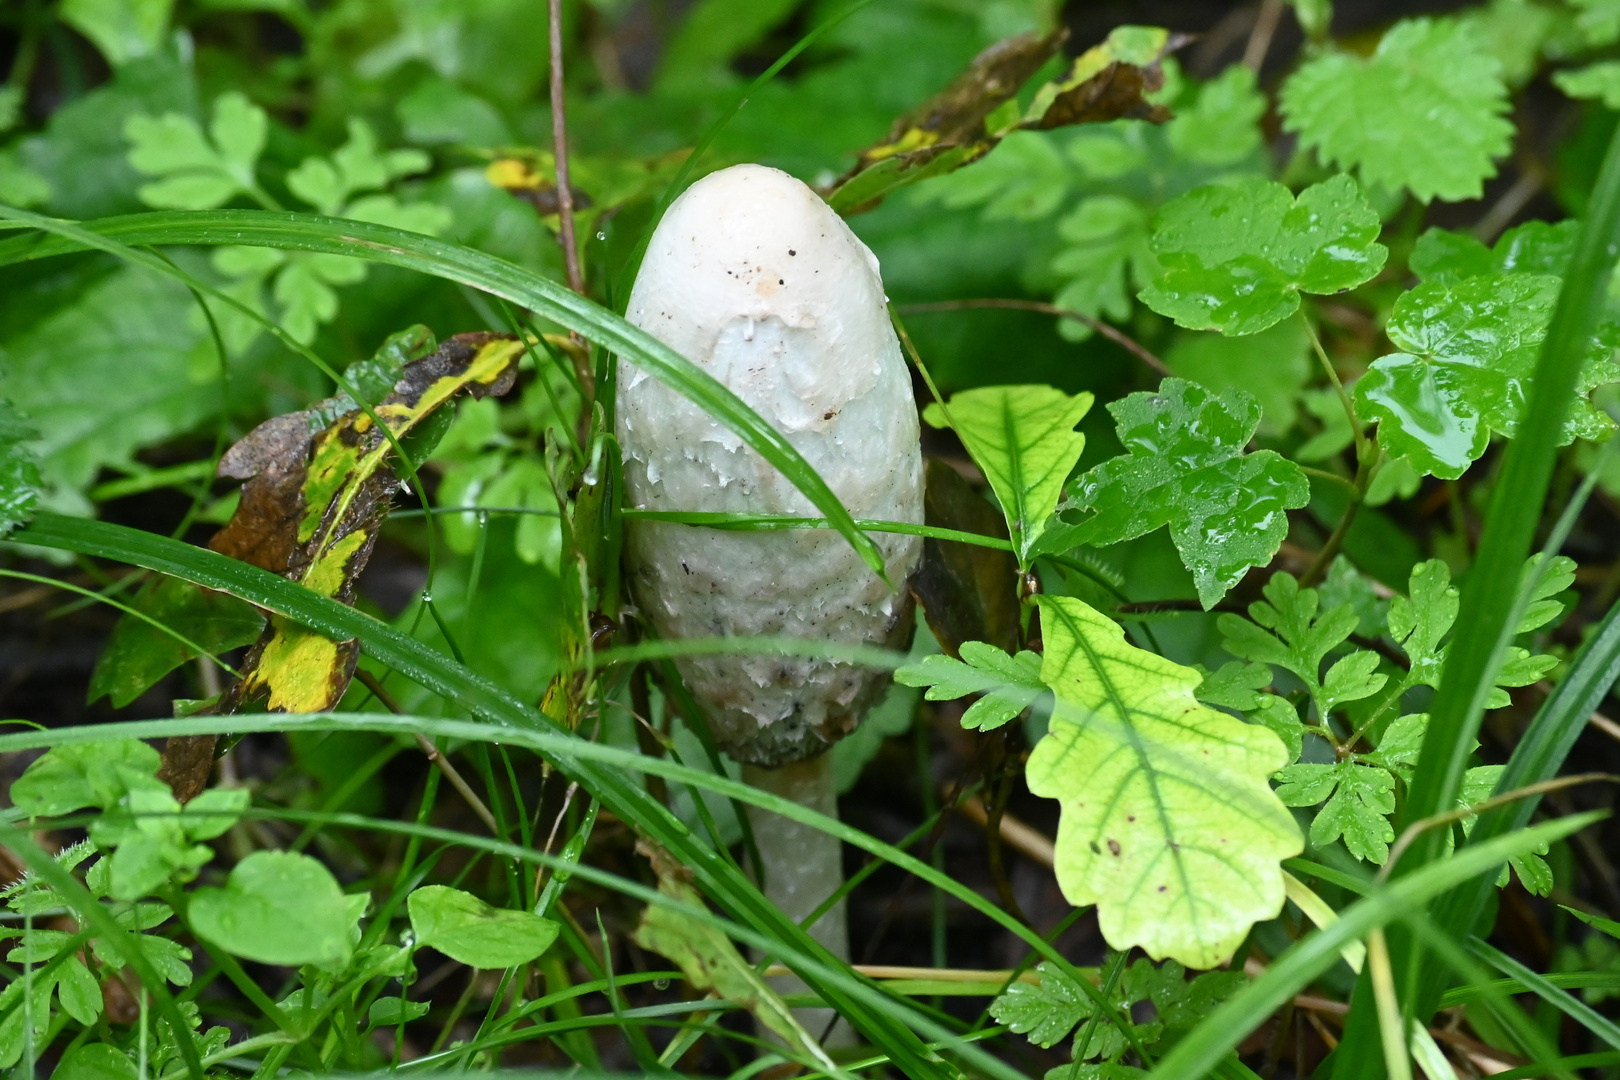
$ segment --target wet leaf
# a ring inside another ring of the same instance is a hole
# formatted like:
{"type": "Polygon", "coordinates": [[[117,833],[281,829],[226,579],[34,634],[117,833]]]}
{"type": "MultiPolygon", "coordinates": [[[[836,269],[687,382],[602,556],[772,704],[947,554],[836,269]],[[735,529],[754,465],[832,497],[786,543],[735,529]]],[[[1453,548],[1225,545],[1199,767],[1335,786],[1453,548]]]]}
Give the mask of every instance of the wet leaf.
{"type": "Polygon", "coordinates": [[[1041,130],[1127,118],[1164,122],[1171,113],[1146,98],[1164,85],[1160,60],[1190,39],[1155,27],[1118,27],[1107,39],[1077,58],[1068,73],[1038,89],[1029,108],[1020,113],[1010,104],[1021,87],[1059,50],[1067,34],[1061,30],[1042,36],[1026,34],[1001,41],[980,53],[960,77],[920,107],[895,122],[884,142],[863,152],[856,166],[832,185],[826,197],[836,211],[848,215],[873,208],[893,191],[927,178],[943,175],[979,160],[1009,134],[1021,130],[1041,130]]]}
{"type": "MultiPolygon", "coordinates": [[[[211,542],[213,549],[283,575],[323,595],[352,604],[354,583],[367,561],[400,482],[391,465],[393,446],[346,394],[305,410],[266,421],[227,451],[219,466],[220,475],[245,480],[239,510],[211,542]]],[[[287,619],[274,615],[266,632],[243,663],[243,676],[226,697],[228,711],[261,696],[274,711],[311,712],[335,707],[351,679],[358,652],[355,642],[334,642],[287,619]]],[[[513,384],[523,345],[509,336],[475,332],[449,338],[432,353],[404,364],[390,394],[373,409],[398,440],[408,440],[437,409],[464,392],[476,398],[505,393],[513,384]]],[[[391,340],[373,364],[418,353],[431,346],[431,337],[412,330],[414,345],[391,340]]],[[[361,372],[368,379],[380,378],[375,367],[361,372]]]]}
{"type": "Polygon", "coordinates": [[[196,935],[235,955],[262,963],[290,966],[314,964],[329,970],[341,967],[353,952],[349,934],[353,921],[350,904],[332,874],[319,861],[300,853],[260,850],[247,856],[233,868],[224,888],[201,888],[194,893],[189,904],[189,920],[196,935]]]}
{"type": "MultiPolygon", "coordinates": [[[[926,538],[921,566],[908,583],[937,641],[948,655],[957,656],[963,641],[984,641],[1008,653],[1017,649],[1020,626],[1016,560],[1010,552],[974,545],[926,538]]],[[[948,464],[933,458],[925,460],[925,524],[1002,539],[1008,536],[1005,520],[995,507],[948,464]]]]}
{"type": "Polygon", "coordinates": [[[1351,178],[1343,174],[1304,189],[1296,199],[1283,184],[1255,177],[1199,188],[1166,203],[1156,215],[1151,245],[1164,271],[1138,295],[1149,306],[1189,329],[1217,329],[1231,336],[1258,333],[1297,311],[1300,293],[1331,294],[1360,285],[1380,272],[1388,255],[1387,249],[1376,241],[1382,224],[1351,178]]]}
{"type": "Polygon", "coordinates": [[[1200,673],[1128,644],[1119,626],[1078,599],[1044,596],[1039,598],[1045,644],[1042,677],[1058,697],[1049,732],[1034,749],[1026,767],[1031,792],[1061,801],[1055,870],[1066,899],[1078,906],[1096,903],[1103,935],[1115,950],[1139,946],[1155,958],[1171,957],[1191,968],[1211,968],[1230,956],[1255,922],[1275,917],[1284,903],[1280,861],[1302,850],[1298,829],[1266,779],[1287,762],[1287,751],[1274,733],[1201,704],[1194,696],[1200,673]]]}
{"type": "MultiPolygon", "coordinates": [[[[216,655],[256,641],[264,625],[264,618],[249,604],[223,593],[214,592],[175,578],[161,577],[144,586],[130,606],[216,655]]],[[[108,695],[114,707],[122,708],[135,700],[173,670],[200,654],[143,620],[125,613],[115,626],[91,676],[88,697],[89,702],[108,695]]]]}
{"type": "Polygon", "coordinates": [[[221,95],[214,103],[212,119],[207,135],[193,118],[176,112],[157,117],[136,114],[127,120],[123,131],[131,144],[128,161],[139,173],[160,178],[140,186],[138,193],[145,204],[162,209],[206,209],[221,206],[243,193],[256,190],[255,166],[265,144],[268,127],[267,114],[237,91],[221,95]]]}
{"type": "Polygon", "coordinates": [[[1052,545],[1060,532],[1064,544],[1108,545],[1135,538],[1167,525],[1184,564],[1192,571],[1201,603],[1208,610],[1253,566],[1268,564],[1287,533],[1287,510],[1306,505],[1310,487],[1297,466],[1270,451],[1243,452],[1260,421],[1259,407],[1248,393],[1236,388],[1218,396],[1191,382],[1166,378],[1157,393],[1140,392],[1108,405],[1127,453],[1089,470],[1074,486],[1073,508],[1086,515],[1078,524],[1053,527],[1052,545]]]}
{"type": "MultiPolygon", "coordinates": [[[[761,1024],[802,1055],[831,1065],[814,1037],[801,1026],[781,998],[720,930],[662,904],[649,904],[632,936],[635,943],[676,963],[693,987],[747,1008],[761,1024]]],[[[682,904],[701,909],[705,907],[701,894],[693,884],[691,872],[662,848],[643,838],[637,842],[637,850],[651,861],[658,880],[659,892],[682,904]]]]}
{"type": "Polygon", "coordinates": [[[1385,33],[1372,57],[1363,58],[1346,51],[1328,50],[1305,62],[1285,83],[1280,97],[1285,129],[1300,133],[1303,146],[1314,149],[1324,162],[1343,168],[1357,167],[1363,182],[1391,189],[1408,188],[1420,201],[1479,198],[1484,178],[1495,174],[1494,160],[1510,150],[1514,127],[1505,115],[1510,104],[1499,61],[1481,48],[1471,28],[1450,20],[1404,19],[1385,33]]]}
{"type": "Polygon", "coordinates": [[[37,503],[41,481],[38,467],[31,452],[24,444],[34,438],[35,433],[23,423],[8,401],[0,397],[0,536],[31,519],[37,503]]]}
{"type": "MultiPolygon", "coordinates": [[[[1487,448],[1492,431],[1510,437],[1515,431],[1559,289],[1559,279],[1539,272],[1471,275],[1449,285],[1429,280],[1397,298],[1385,332],[1400,351],[1377,360],[1354,386],[1356,412],[1367,422],[1378,424],[1378,442],[1392,455],[1406,457],[1419,471],[1449,479],[1459,477],[1487,448]]],[[[1593,344],[1563,431],[1563,442],[1605,436],[1614,425],[1586,399],[1595,385],[1620,379],[1620,369],[1611,358],[1613,329],[1607,329],[1593,344]]]]}
{"type": "Polygon", "coordinates": [[[929,688],[925,696],[930,701],[955,700],[971,694],[981,695],[960,718],[963,728],[990,730],[1010,722],[1047,690],[1041,679],[1041,656],[1028,650],[1012,654],[983,642],[969,640],[961,645],[960,660],[937,653],[895,671],[894,680],[903,685],[929,688]]]}
{"type": "Polygon", "coordinates": [[[557,923],[525,911],[496,909],[468,892],[432,884],[416,889],[406,898],[409,917],[419,945],[431,947],[458,962],[480,969],[504,969],[530,962],[545,953],[561,930],[557,923]]]}

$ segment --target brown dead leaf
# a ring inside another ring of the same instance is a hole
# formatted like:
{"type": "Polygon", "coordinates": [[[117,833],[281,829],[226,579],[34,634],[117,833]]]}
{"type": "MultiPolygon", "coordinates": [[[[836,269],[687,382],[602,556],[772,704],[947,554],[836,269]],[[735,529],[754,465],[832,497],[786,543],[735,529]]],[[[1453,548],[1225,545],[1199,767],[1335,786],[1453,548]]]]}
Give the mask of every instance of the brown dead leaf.
{"type": "MultiPolygon", "coordinates": [[[[951,541],[925,539],[922,563],[909,586],[941,648],[954,659],[964,641],[986,641],[1011,654],[1018,651],[1020,623],[1017,563],[1011,552],[951,541]]],[[[932,457],[925,462],[925,523],[930,526],[1007,539],[1008,533],[1004,516],[950,466],[932,457]]]]}

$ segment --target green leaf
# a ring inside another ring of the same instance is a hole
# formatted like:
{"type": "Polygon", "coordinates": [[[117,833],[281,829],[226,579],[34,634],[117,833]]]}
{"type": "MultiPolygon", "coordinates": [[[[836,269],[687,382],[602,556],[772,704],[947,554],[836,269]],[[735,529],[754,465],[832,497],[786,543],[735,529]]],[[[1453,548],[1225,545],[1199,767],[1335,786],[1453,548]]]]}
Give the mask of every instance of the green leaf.
{"type": "Polygon", "coordinates": [[[1423,18],[1402,20],[1385,33],[1375,53],[1366,59],[1344,51],[1326,51],[1304,63],[1284,84],[1280,101],[1286,129],[1300,134],[1303,147],[1315,149],[1324,162],[1343,168],[1357,167],[1364,183],[1391,189],[1407,188],[1423,203],[1437,197],[1449,201],[1480,197],[1483,179],[1495,174],[1494,160],[1508,152],[1515,128],[1506,117],[1510,105],[1499,62],[1483,50],[1468,28],[1453,22],[1423,18]]]}
{"type": "Polygon", "coordinates": [[[1395,810],[1394,776],[1384,768],[1346,761],[1329,764],[1294,764],[1279,771],[1277,797],[1288,806],[1311,806],[1325,802],[1313,819],[1310,834],[1312,844],[1321,848],[1342,837],[1352,856],[1381,865],[1388,857],[1388,845],[1395,837],[1387,816],[1395,810]]]}
{"type": "Polygon", "coordinates": [[[81,1024],[92,1025],[103,1010],[104,1004],[100,985],[83,962],[76,956],[71,956],[62,962],[57,974],[57,993],[63,1009],[81,1024]]]}
{"type": "Polygon", "coordinates": [[[166,36],[174,0],[64,0],[61,9],[61,19],[90,39],[114,67],[156,52],[166,36]]]}
{"type": "Polygon", "coordinates": [[[65,746],[51,750],[33,762],[11,786],[10,795],[13,804],[32,817],[58,816],[88,807],[110,808],[129,791],[130,776],[152,777],[156,772],[162,758],[154,748],[136,740],[119,740],[97,748],[65,746]]]}
{"type": "Polygon", "coordinates": [[[1427,728],[1428,714],[1418,713],[1402,715],[1389,724],[1374,751],[1359,756],[1363,759],[1386,769],[1404,781],[1409,781],[1416,764],[1427,728]]]}
{"type": "Polygon", "coordinates": [[[1376,671],[1380,661],[1378,654],[1368,650],[1361,650],[1342,657],[1330,667],[1322,683],[1321,694],[1321,707],[1324,712],[1330,712],[1342,704],[1367,698],[1377,693],[1387,682],[1388,676],[1376,671]]]}
{"type": "MultiPolygon", "coordinates": [[[[1553,872],[1542,856],[1548,855],[1549,847],[1544,844],[1510,858],[1507,866],[1503,867],[1496,881],[1497,887],[1505,887],[1509,882],[1509,870],[1516,874],[1524,888],[1533,895],[1548,896],[1556,882],[1553,872]]],[[[1456,808],[1465,810],[1485,801],[1493,795],[1506,768],[1502,765],[1487,765],[1471,768],[1466,772],[1456,808]]],[[[1477,815],[1470,813],[1461,820],[1463,835],[1470,836],[1478,820],[1477,815]]]]}
{"type": "Polygon", "coordinates": [[[1299,587],[1297,579],[1287,572],[1278,572],[1267,583],[1263,590],[1264,600],[1250,604],[1248,620],[1231,613],[1224,613],[1216,620],[1227,652],[1242,659],[1283,667],[1300,678],[1320,704],[1323,687],[1320,667],[1325,656],[1353,634],[1360,620],[1349,602],[1318,614],[1320,595],[1315,589],[1299,587]]]}
{"type": "MultiPolygon", "coordinates": [[[[1119,321],[1131,314],[1131,290],[1127,288],[1127,278],[1136,288],[1145,287],[1160,271],[1150,245],[1150,220],[1148,210],[1135,200],[1120,195],[1104,194],[1087,197],[1057,223],[1057,234],[1067,245],[1052,259],[1051,271],[1065,281],[1054,297],[1055,306],[1097,317],[1105,315],[1119,321]]],[[[1080,340],[1090,336],[1091,329],[1082,325],[1074,333],[1080,340]]]]}
{"type": "Polygon", "coordinates": [[[1606,108],[1620,111],[1620,61],[1611,61],[1594,62],[1581,68],[1557,71],[1552,76],[1552,80],[1557,87],[1572,98],[1601,101],[1606,108]]]}
{"type": "Polygon", "coordinates": [[[1017,981],[993,1001],[989,1010],[991,1016],[1014,1032],[1026,1035],[1033,1044],[1048,1049],[1064,1039],[1074,1027],[1091,1015],[1095,1008],[1094,1000],[1055,966],[1044,962],[1035,967],[1039,982],[1017,981]]]}
{"type": "MultiPolygon", "coordinates": [[[[227,595],[202,589],[174,578],[160,578],[141,590],[130,606],[208,650],[215,655],[256,641],[265,621],[253,607],[227,595]]],[[[118,709],[130,704],[171,671],[199,655],[178,640],[126,612],[115,626],[91,675],[88,700],[92,702],[106,695],[118,709]]]]}
{"type": "Polygon", "coordinates": [[[37,503],[41,481],[37,464],[26,444],[36,437],[36,433],[24,424],[7,400],[0,398],[0,537],[29,520],[37,503]]]}
{"type": "MultiPolygon", "coordinates": [[[[1209,332],[1191,332],[1180,335],[1163,359],[1173,374],[1220,394],[1237,387],[1252,395],[1263,410],[1258,432],[1262,437],[1279,438],[1295,425],[1300,397],[1313,372],[1308,330],[1300,319],[1288,319],[1254,335],[1237,338],[1209,332]]],[[[1330,390],[1332,405],[1342,421],[1344,416],[1342,407],[1330,390]]]]}
{"type": "Polygon", "coordinates": [[[23,164],[16,152],[9,149],[0,149],[0,201],[25,208],[37,205],[50,199],[53,189],[48,180],[37,172],[23,164]]]}
{"type": "Polygon", "coordinates": [[[142,200],[153,207],[179,209],[208,209],[222,205],[238,195],[256,190],[255,165],[265,145],[268,122],[266,113],[238,92],[229,92],[216,99],[207,137],[194,119],[176,112],[160,116],[134,115],[125,122],[124,132],[130,143],[129,161],[140,173],[161,178],[138,189],[142,200]]]}
{"type": "Polygon", "coordinates": [[[431,1009],[431,1002],[421,1002],[403,1001],[398,997],[382,997],[372,1003],[368,1013],[368,1024],[372,1027],[389,1027],[407,1023],[425,1016],[431,1009]]]}
{"type": "Polygon", "coordinates": [[[525,911],[497,909],[468,893],[444,886],[432,885],[414,889],[406,899],[410,920],[418,945],[434,948],[457,962],[484,969],[504,969],[524,964],[541,956],[561,932],[557,923],[525,911]]]}
{"type": "Polygon", "coordinates": [[[1340,175],[1305,189],[1296,199],[1283,184],[1252,177],[1196,189],[1166,203],[1155,217],[1151,245],[1164,271],[1138,295],[1149,306],[1189,329],[1217,329],[1229,335],[1247,335],[1266,329],[1298,310],[1300,293],[1331,294],[1360,285],[1380,272],[1389,252],[1377,242],[1380,220],[1349,176],[1340,175]]]}
{"type": "MultiPolygon", "coordinates": [[[[1073,430],[1094,402],[1091,393],[1069,395],[1048,386],[988,386],[953,394],[949,406],[949,420],[986,477],[1001,504],[1022,567],[1026,566],[1061,497],[1063,485],[1084,449],[1084,435],[1073,430]]],[[[948,426],[946,411],[934,402],[924,412],[924,419],[937,429],[948,426]]]]}
{"type": "Polygon", "coordinates": [[[1190,105],[1177,107],[1176,115],[1164,128],[1169,146],[1183,159],[1213,166],[1231,166],[1240,163],[1263,145],[1263,136],[1258,125],[1268,106],[1267,97],[1258,89],[1255,71],[1242,64],[1232,64],[1202,85],[1190,105]]]}
{"type": "Polygon", "coordinates": [[[78,1046],[62,1060],[52,1075],[53,1080],[136,1080],[138,1073],[136,1065],[127,1055],[113,1046],[105,1043],[93,1042],[78,1046]]]}
{"type": "Polygon", "coordinates": [[[1566,911],[1588,925],[1613,938],[1620,939],[1620,922],[1603,918],[1581,910],[1566,906],[1560,905],[1566,911]]]}
{"type": "Polygon", "coordinates": [[[1302,842],[1292,819],[1265,782],[1286,760],[1286,750],[1274,734],[1197,703],[1193,693],[1201,680],[1198,672],[1126,644],[1119,626],[1078,600],[1056,597],[1039,598],[1046,649],[1041,675],[1058,697],[1049,732],[1035,748],[1026,767],[1030,791],[1062,803],[1055,868],[1065,896],[1076,905],[1096,903],[1103,935],[1116,950],[1139,946],[1155,958],[1171,957],[1192,968],[1211,968],[1231,954],[1255,922],[1276,916],[1284,899],[1280,860],[1299,852],[1302,842]]]}
{"type": "MultiPolygon", "coordinates": [[[[1448,479],[1460,476],[1486,449],[1491,431],[1510,436],[1516,434],[1531,375],[1557,299],[1559,280],[1540,273],[1472,276],[1449,286],[1427,281],[1397,299],[1386,330],[1400,352],[1378,359],[1354,387],[1355,410],[1367,423],[1378,423],[1378,440],[1392,454],[1407,457],[1420,471],[1448,479]]],[[[1614,427],[1585,397],[1594,386],[1620,378],[1620,368],[1610,358],[1612,343],[1592,341],[1561,440],[1601,437],[1614,427]]]]}
{"type": "Polygon", "coordinates": [[[234,866],[224,888],[201,888],[191,896],[188,919],[197,935],[234,955],[262,963],[290,966],[312,964],[331,971],[346,963],[352,951],[349,934],[353,921],[348,901],[330,872],[317,860],[294,852],[256,851],[234,866]]]}
{"type": "Polygon", "coordinates": [[[1544,571],[1540,569],[1545,554],[1538,552],[1527,561],[1521,581],[1521,589],[1525,589],[1533,579],[1537,581],[1535,587],[1528,590],[1528,603],[1518,629],[1519,634],[1528,633],[1553,623],[1564,615],[1567,609],[1565,602],[1557,598],[1572,587],[1576,579],[1576,563],[1572,558],[1560,555],[1554,556],[1544,571]]]}
{"type": "Polygon", "coordinates": [[[1286,510],[1306,505],[1310,486],[1297,466],[1271,451],[1243,454],[1259,423],[1260,411],[1252,397],[1238,388],[1218,396],[1182,379],[1165,379],[1156,393],[1140,392],[1108,405],[1127,453],[1091,469],[1075,483],[1073,507],[1089,515],[1063,533],[1064,544],[1108,545],[1135,538],[1167,525],[1184,564],[1192,571],[1202,606],[1210,609],[1253,566],[1269,563],[1288,531],[1286,510]]]}
{"type": "Polygon", "coordinates": [[[1047,690],[1041,676],[1041,657],[1033,652],[1023,650],[1012,656],[995,646],[979,641],[962,642],[960,660],[939,654],[931,655],[895,671],[895,681],[906,686],[927,686],[926,700],[955,700],[972,693],[984,695],[966,710],[961,719],[963,728],[989,730],[1002,726],[1017,716],[1047,690]]]}

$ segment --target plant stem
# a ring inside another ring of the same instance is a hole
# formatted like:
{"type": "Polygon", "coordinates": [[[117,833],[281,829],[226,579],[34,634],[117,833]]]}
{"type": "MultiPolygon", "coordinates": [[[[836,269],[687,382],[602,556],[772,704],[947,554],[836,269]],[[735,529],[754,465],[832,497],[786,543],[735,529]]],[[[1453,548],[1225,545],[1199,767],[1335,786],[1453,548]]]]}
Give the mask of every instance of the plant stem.
{"type": "MultiPolygon", "coordinates": [[[[800,923],[815,913],[825,899],[843,885],[842,846],[837,838],[812,827],[751,806],[747,809],[765,871],[764,895],[789,918],[800,923]]],[[[751,786],[831,817],[837,817],[836,781],[830,752],[772,769],[743,765],[743,780],[751,786]]],[[[805,931],[842,961],[849,960],[846,904],[839,902],[805,931]]],[[[816,1034],[827,1029],[837,1015],[826,1008],[800,1008],[792,1011],[805,1030],[816,1034]]],[[[795,977],[775,981],[779,993],[805,992],[806,985],[795,977]]],[[[838,1025],[827,1045],[850,1045],[852,1033],[846,1025],[838,1025]]]]}
{"type": "Polygon", "coordinates": [[[1160,358],[1111,324],[1078,311],[1043,302],[1018,299],[980,298],[907,305],[897,310],[902,314],[919,314],[972,309],[1001,309],[1030,311],[1079,322],[1112,341],[1141,360],[1161,376],[1171,376],[1171,371],[1160,358]]]}
{"type": "Polygon", "coordinates": [[[1358,468],[1349,502],[1339,522],[1311,565],[1299,581],[1301,587],[1309,587],[1322,579],[1339,551],[1363,504],[1370,485],[1382,463],[1382,452],[1378,451],[1365,455],[1359,453],[1362,446],[1372,449],[1371,444],[1362,442],[1358,446],[1358,468]]]}
{"type": "Polygon", "coordinates": [[[569,176],[563,61],[561,0],[548,0],[548,15],[550,58],[550,99],[561,244],[564,254],[567,278],[570,289],[583,296],[585,292],[575,234],[574,208],[569,176]]]}
{"type": "Polygon", "coordinates": [[[1359,462],[1362,457],[1364,444],[1366,440],[1364,429],[1338,374],[1326,352],[1303,305],[1299,311],[1300,317],[1316,355],[1335,389],[1353,432],[1357,448],[1359,462]]]}

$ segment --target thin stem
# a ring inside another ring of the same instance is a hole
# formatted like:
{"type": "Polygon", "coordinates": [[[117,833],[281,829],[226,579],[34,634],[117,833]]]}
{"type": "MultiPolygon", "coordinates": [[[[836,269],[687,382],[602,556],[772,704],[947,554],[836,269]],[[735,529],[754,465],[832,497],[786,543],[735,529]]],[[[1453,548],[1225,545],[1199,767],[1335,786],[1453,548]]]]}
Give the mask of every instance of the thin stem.
{"type": "MultiPolygon", "coordinates": [[[[493,814],[432,740],[417,731],[414,737],[419,747],[433,764],[462,796],[474,812],[496,837],[502,835],[493,814]]],[[[363,669],[357,669],[356,678],[392,713],[399,715],[404,711],[376,676],[363,669]]]]}
{"type": "Polygon", "coordinates": [[[982,298],[907,305],[896,310],[903,314],[921,314],[973,309],[1025,310],[1080,322],[1128,351],[1162,376],[1170,376],[1172,372],[1162,360],[1135,340],[1107,322],[1077,311],[1044,302],[1016,299],[982,298]]]}
{"type": "Polygon", "coordinates": [[[1249,38],[1242,59],[1243,65],[1259,74],[1271,44],[1285,6],[1283,0],[1264,0],[1249,38]]]}
{"type": "Polygon", "coordinates": [[[1300,586],[1307,587],[1313,585],[1324,577],[1330,565],[1339,552],[1365,501],[1366,494],[1383,460],[1382,451],[1371,454],[1358,454],[1359,464],[1351,496],[1341,519],[1307,571],[1300,579],[1300,586]]]}
{"type": "Polygon", "coordinates": [[[573,201],[569,175],[563,61],[561,0],[548,0],[548,14],[550,57],[550,99],[561,244],[564,253],[567,278],[570,289],[583,296],[585,292],[575,235],[573,201]]]}
{"type": "Polygon", "coordinates": [[[1362,448],[1366,438],[1362,424],[1343,385],[1335,368],[1327,355],[1303,305],[1299,313],[1313,349],[1336,391],[1354,434],[1358,452],[1358,461],[1362,456],[1362,448]]]}

